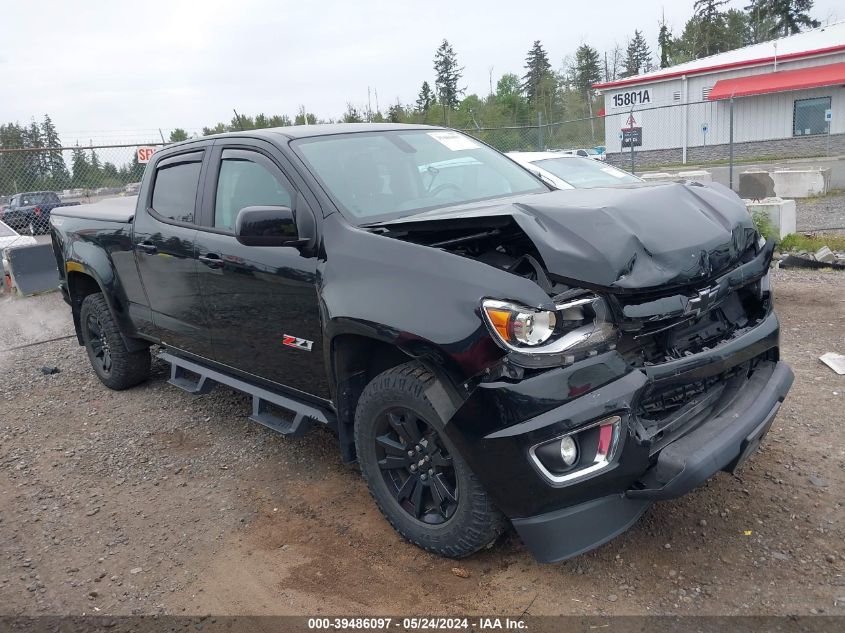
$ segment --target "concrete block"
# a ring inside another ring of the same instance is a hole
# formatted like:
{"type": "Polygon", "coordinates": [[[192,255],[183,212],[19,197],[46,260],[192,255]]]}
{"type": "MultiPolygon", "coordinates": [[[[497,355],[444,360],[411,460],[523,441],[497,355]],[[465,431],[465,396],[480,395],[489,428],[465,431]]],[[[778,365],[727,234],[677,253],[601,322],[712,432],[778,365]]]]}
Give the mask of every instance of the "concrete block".
{"type": "Polygon", "coordinates": [[[833,263],[837,260],[833,253],[828,246],[824,246],[817,250],[814,255],[816,260],[817,261],[829,263],[833,263]]]}
{"type": "Polygon", "coordinates": [[[677,178],[699,182],[712,182],[712,173],[706,170],[689,170],[685,171],[679,171],[677,174],[677,178]]]}
{"type": "Polygon", "coordinates": [[[662,172],[647,172],[639,175],[644,181],[673,181],[677,178],[671,174],[662,172]]]}
{"type": "Polygon", "coordinates": [[[775,196],[774,185],[772,178],[768,172],[763,170],[748,170],[739,174],[739,194],[741,198],[751,200],[761,200],[775,196]]]}
{"type": "Polygon", "coordinates": [[[775,170],[771,174],[774,185],[775,196],[785,198],[801,198],[817,196],[826,194],[830,187],[830,168],[814,168],[812,169],[795,169],[775,170]]]}
{"type": "Polygon", "coordinates": [[[787,235],[796,232],[797,228],[796,205],[795,200],[787,200],[775,197],[761,200],[745,200],[748,211],[752,214],[763,214],[767,215],[772,223],[777,229],[778,235],[781,239],[787,235]]]}

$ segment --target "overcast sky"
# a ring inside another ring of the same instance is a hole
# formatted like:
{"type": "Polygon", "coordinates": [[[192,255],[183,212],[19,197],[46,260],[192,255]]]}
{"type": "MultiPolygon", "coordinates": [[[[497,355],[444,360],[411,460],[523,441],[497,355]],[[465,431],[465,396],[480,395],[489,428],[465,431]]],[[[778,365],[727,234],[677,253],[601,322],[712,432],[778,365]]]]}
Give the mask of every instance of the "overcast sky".
{"type": "MultiPolygon", "coordinates": [[[[412,104],[424,79],[433,82],[432,55],[444,36],[452,43],[465,70],[463,82],[469,93],[487,94],[490,68],[494,81],[505,72],[523,73],[523,59],[535,39],[542,41],[556,70],[580,43],[587,42],[602,52],[626,41],[636,27],[643,30],[654,53],[661,12],[677,34],[692,11],[693,0],[536,0],[529,2],[490,0],[404,2],[397,0],[250,1],[206,0],[83,1],[0,0],[0,120],[25,122],[49,112],[66,143],[79,139],[117,139],[121,132],[148,132],[183,127],[190,131],[232,118],[232,108],[243,114],[294,114],[301,103],[320,117],[338,117],[350,101],[358,107],[366,106],[368,85],[383,111],[397,100],[412,104]]],[[[820,20],[845,19],[845,10],[837,0],[816,0],[813,15],[820,20]]],[[[730,6],[743,7],[749,0],[733,0],[730,6]]]]}

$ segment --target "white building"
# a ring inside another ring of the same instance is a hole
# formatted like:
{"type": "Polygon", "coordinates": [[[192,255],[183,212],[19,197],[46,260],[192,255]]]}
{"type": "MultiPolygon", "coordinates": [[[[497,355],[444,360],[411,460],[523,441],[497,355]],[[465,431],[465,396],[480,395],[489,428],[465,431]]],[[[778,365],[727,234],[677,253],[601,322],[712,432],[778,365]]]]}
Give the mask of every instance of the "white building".
{"type": "Polygon", "coordinates": [[[791,36],[699,59],[687,63],[593,86],[604,95],[605,142],[610,159],[625,160],[614,153],[630,151],[630,138],[634,141],[634,152],[643,153],[636,162],[690,162],[727,157],[730,134],[730,113],[733,106],[733,136],[735,157],[767,157],[812,156],[845,153],[845,25],[844,21],[791,36]]]}

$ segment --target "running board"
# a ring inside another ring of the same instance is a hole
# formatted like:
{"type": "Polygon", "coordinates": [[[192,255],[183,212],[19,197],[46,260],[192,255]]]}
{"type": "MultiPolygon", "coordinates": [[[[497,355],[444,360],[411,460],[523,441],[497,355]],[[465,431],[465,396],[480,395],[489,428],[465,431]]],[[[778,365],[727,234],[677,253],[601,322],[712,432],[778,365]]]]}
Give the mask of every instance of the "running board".
{"type": "Polygon", "coordinates": [[[168,383],[195,395],[207,394],[219,383],[245,393],[252,397],[252,413],[250,419],[282,434],[294,436],[300,436],[309,431],[315,421],[332,426],[334,421],[329,419],[323,410],[287,396],[282,395],[257,386],[246,381],[209,368],[197,363],[167,352],[160,352],[157,357],[171,364],[171,376],[168,383]],[[274,406],[293,413],[293,420],[285,419],[271,412],[274,406]]]}

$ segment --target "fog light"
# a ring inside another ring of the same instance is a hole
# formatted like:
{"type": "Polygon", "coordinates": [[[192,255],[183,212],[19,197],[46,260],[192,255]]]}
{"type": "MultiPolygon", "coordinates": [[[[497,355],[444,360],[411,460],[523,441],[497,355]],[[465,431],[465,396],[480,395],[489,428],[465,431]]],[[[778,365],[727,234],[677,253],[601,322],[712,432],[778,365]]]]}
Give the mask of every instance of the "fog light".
{"type": "Polygon", "coordinates": [[[571,466],[576,462],[578,454],[577,446],[574,440],[569,436],[565,436],[560,441],[560,454],[563,461],[567,466],[571,466]]]}

